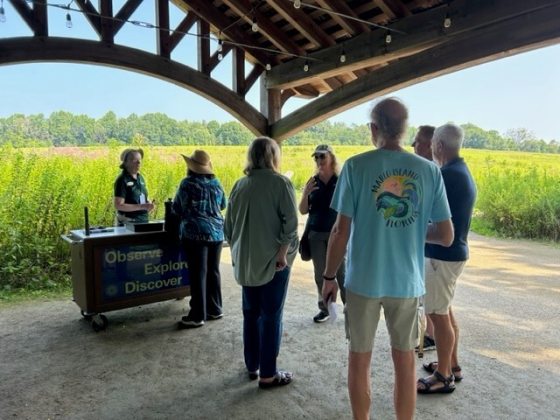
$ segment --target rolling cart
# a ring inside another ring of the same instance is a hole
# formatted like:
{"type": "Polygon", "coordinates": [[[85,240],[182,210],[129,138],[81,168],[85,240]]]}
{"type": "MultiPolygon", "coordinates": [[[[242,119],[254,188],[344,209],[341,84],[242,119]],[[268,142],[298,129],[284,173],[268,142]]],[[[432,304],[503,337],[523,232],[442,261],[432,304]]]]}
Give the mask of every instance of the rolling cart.
{"type": "Polygon", "coordinates": [[[107,329],[109,319],[102,313],[161,301],[184,298],[190,294],[188,267],[182,249],[163,229],[163,222],[156,226],[152,221],[148,230],[160,229],[156,231],[141,231],[143,226],[129,227],[96,228],[81,230],[73,230],[61,237],[70,244],[73,294],[73,299],[80,309],[83,317],[88,320],[95,331],[107,329]]]}

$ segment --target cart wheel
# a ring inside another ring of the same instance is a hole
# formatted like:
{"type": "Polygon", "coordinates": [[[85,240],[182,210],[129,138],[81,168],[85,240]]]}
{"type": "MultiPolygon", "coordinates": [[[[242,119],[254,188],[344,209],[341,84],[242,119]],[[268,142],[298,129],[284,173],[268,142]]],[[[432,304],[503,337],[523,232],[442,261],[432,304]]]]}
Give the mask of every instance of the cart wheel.
{"type": "Polygon", "coordinates": [[[106,316],[102,314],[97,314],[92,317],[91,322],[92,327],[95,332],[97,332],[102,331],[106,329],[108,325],[108,320],[106,316]]]}
{"type": "Polygon", "coordinates": [[[80,312],[83,318],[87,321],[91,321],[92,317],[96,314],[92,313],[85,312],[82,310],[80,310],[80,312]]]}

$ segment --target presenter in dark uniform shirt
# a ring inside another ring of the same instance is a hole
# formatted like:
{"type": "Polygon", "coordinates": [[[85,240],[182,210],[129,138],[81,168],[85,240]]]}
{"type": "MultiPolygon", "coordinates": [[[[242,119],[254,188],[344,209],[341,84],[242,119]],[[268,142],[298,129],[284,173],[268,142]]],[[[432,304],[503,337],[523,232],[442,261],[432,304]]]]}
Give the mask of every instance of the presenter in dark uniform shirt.
{"type": "MultiPolygon", "coordinates": [[[[317,288],[319,313],[313,317],[314,322],[320,323],[328,320],[330,316],[328,309],[325,305],[321,295],[323,283],[323,274],[325,267],[328,241],[331,229],[337,217],[337,212],[330,207],[331,202],[338,178],[339,169],[336,157],[331,146],[327,145],[318,145],[312,155],[315,161],[316,169],[315,175],[309,179],[305,186],[299,208],[300,214],[308,214],[309,238],[311,256],[314,268],[314,275],[317,288]]],[[[344,287],[345,271],[345,262],[343,261],[337,273],[336,278],[341,294],[342,301],[345,302],[345,291],[344,287]]]]}
{"type": "Polygon", "coordinates": [[[114,205],[117,212],[118,225],[122,225],[127,222],[140,223],[148,222],[148,213],[154,209],[154,204],[148,201],[148,194],[145,180],[139,172],[143,155],[142,149],[125,149],[121,154],[121,166],[122,172],[115,181],[114,188],[114,205]]]}

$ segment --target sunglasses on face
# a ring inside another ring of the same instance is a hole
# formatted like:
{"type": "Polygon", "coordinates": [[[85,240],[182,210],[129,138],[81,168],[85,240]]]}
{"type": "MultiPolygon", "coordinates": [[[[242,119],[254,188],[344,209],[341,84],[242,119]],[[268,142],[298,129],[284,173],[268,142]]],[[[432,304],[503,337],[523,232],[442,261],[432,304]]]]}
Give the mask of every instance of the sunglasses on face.
{"type": "Polygon", "coordinates": [[[313,156],[313,157],[315,161],[320,160],[322,160],[326,158],[326,154],[317,154],[313,156]]]}

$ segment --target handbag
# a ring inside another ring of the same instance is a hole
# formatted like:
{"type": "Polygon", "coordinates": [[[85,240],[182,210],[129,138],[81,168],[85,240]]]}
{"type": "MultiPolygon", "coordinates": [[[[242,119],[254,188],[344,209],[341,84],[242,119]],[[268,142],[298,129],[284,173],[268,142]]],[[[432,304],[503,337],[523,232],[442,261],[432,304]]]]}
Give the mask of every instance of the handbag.
{"type": "Polygon", "coordinates": [[[310,261],[311,259],[311,253],[309,239],[308,234],[309,236],[309,225],[307,222],[299,244],[299,252],[302,260],[305,261],[310,261]]]}

